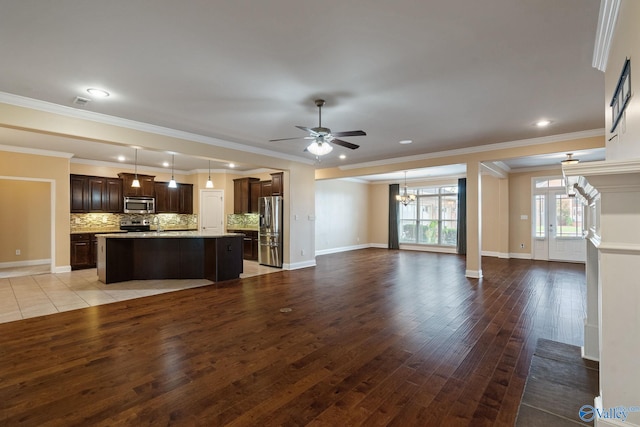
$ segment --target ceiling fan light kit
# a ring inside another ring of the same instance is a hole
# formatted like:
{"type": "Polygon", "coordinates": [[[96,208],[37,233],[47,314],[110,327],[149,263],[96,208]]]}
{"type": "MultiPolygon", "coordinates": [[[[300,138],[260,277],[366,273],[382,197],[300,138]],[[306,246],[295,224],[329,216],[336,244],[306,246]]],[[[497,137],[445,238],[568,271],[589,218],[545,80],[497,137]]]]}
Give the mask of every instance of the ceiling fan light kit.
{"type": "Polygon", "coordinates": [[[313,139],[314,141],[305,150],[318,157],[328,154],[333,150],[332,143],[350,149],[358,149],[358,145],[338,139],[336,137],[357,136],[366,136],[365,132],[361,130],[337,132],[331,132],[331,129],[322,126],[321,110],[324,105],[325,101],[321,99],[316,99],[315,103],[318,108],[318,112],[319,122],[317,127],[312,128],[301,126],[295,126],[298,128],[309,133],[309,136],[288,138],[275,139],[269,140],[271,142],[300,139],[313,139]]]}

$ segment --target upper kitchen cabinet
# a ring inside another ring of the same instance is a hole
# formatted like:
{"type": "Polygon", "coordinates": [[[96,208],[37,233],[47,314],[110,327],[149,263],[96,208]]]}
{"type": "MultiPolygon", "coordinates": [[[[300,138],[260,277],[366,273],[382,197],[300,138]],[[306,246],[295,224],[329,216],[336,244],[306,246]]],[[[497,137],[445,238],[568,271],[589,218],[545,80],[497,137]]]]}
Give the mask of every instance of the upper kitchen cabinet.
{"type": "Polygon", "coordinates": [[[284,195],[283,180],[283,172],[278,172],[276,173],[272,173],[271,176],[272,177],[271,184],[271,195],[276,196],[282,196],[284,195]]]}
{"type": "Polygon", "coordinates": [[[260,179],[247,177],[247,178],[234,179],[234,213],[237,214],[251,213],[253,207],[251,190],[252,188],[251,183],[258,181],[260,179]]]}
{"type": "Polygon", "coordinates": [[[119,173],[118,175],[122,180],[123,184],[123,196],[128,197],[155,197],[154,180],[155,176],[144,175],[138,174],[137,176],[140,183],[140,187],[133,187],[131,186],[136,175],[129,173],[119,173]]]}
{"type": "Polygon", "coordinates": [[[170,188],[167,182],[154,182],[156,202],[156,213],[168,213],[191,214],[193,213],[193,184],[177,184],[177,188],[170,188]]]}
{"type": "Polygon", "coordinates": [[[259,199],[261,196],[261,181],[258,180],[250,182],[250,192],[251,196],[250,205],[250,211],[253,213],[259,213],[259,199]]]}
{"type": "Polygon", "coordinates": [[[118,213],[123,211],[123,205],[122,180],[118,178],[111,178],[81,175],[70,175],[70,190],[71,194],[70,209],[70,213],[118,213]]]}

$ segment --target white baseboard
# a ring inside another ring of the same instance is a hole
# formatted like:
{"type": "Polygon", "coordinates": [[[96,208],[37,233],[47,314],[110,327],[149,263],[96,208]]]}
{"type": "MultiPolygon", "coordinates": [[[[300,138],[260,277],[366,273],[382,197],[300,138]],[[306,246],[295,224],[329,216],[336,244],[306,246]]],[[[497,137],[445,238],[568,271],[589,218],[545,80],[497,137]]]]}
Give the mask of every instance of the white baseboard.
{"type": "Polygon", "coordinates": [[[49,264],[51,263],[51,259],[41,259],[37,260],[28,260],[24,261],[6,262],[1,262],[0,264],[0,268],[24,267],[29,266],[41,265],[45,264],[49,264]]]}
{"type": "Polygon", "coordinates": [[[408,250],[428,252],[455,254],[456,252],[456,247],[432,246],[412,245],[404,244],[400,244],[400,250],[408,250]]]}
{"type": "MultiPolygon", "coordinates": [[[[627,419],[626,421],[617,420],[614,418],[604,418],[595,416],[594,421],[594,427],[640,427],[640,425],[636,424],[635,422],[631,422],[627,419]]],[[[601,411],[605,410],[602,403],[602,396],[595,397],[593,407],[601,411]]]]}
{"type": "Polygon", "coordinates": [[[54,272],[56,274],[63,273],[67,273],[72,271],[70,265],[66,265],[68,266],[59,266],[55,267],[54,272]]]}
{"type": "Polygon", "coordinates": [[[465,276],[469,278],[475,278],[479,279],[483,277],[482,272],[482,270],[466,270],[465,272],[465,276]]]}
{"type": "Polygon", "coordinates": [[[368,247],[377,248],[388,249],[389,247],[387,243],[372,243],[368,245],[370,246],[368,247]]]}
{"type": "Polygon", "coordinates": [[[510,257],[509,254],[510,253],[505,253],[493,251],[482,251],[481,254],[483,256],[500,258],[504,259],[508,259],[510,257]]]}
{"type": "Polygon", "coordinates": [[[283,269],[286,270],[294,270],[311,267],[315,267],[316,263],[315,259],[311,260],[290,264],[286,264],[288,263],[283,264],[283,269]]]}
{"type": "Polygon", "coordinates": [[[532,258],[532,257],[531,253],[509,253],[509,258],[522,259],[531,260],[532,258]]]}
{"type": "Polygon", "coordinates": [[[371,247],[371,245],[369,244],[361,244],[359,245],[355,245],[351,246],[334,248],[321,250],[315,252],[316,256],[336,253],[349,251],[367,248],[371,247]]]}

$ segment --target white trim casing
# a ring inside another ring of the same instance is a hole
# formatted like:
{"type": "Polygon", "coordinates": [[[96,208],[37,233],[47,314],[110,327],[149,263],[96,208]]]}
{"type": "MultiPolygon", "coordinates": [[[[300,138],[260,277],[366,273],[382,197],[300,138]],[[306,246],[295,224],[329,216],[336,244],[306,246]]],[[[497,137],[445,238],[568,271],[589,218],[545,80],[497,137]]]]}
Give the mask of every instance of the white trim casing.
{"type": "Polygon", "coordinates": [[[37,260],[30,260],[10,262],[0,262],[0,268],[23,267],[41,265],[50,264],[52,259],[39,259],[37,260]]]}
{"type": "Polygon", "coordinates": [[[469,278],[473,278],[480,279],[483,277],[482,270],[466,270],[465,272],[465,276],[469,278]]]}
{"type": "Polygon", "coordinates": [[[314,260],[310,260],[291,264],[287,264],[287,263],[283,264],[283,270],[294,270],[311,267],[315,267],[317,265],[315,259],[314,260]]]}
{"type": "Polygon", "coordinates": [[[621,0],[601,0],[598,22],[597,30],[592,62],[592,66],[605,73],[608,60],[610,48],[617,20],[621,0]]]}
{"type": "Polygon", "coordinates": [[[355,250],[363,249],[371,247],[371,245],[369,244],[359,244],[361,245],[356,245],[344,247],[333,248],[316,251],[315,254],[316,256],[330,254],[355,250]]]}

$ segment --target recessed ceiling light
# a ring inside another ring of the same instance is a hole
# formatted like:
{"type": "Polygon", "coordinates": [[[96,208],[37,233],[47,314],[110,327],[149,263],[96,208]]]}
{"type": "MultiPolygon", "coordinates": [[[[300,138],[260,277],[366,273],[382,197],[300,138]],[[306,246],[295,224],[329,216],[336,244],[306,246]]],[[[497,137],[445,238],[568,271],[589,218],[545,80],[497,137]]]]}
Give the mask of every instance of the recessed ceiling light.
{"type": "Polygon", "coordinates": [[[126,160],[125,156],[121,155],[120,154],[117,158],[118,161],[123,162],[126,160]]]}
{"type": "Polygon", "coordinates": [[[229,163],[228,167],[229,166],[231,168],[235,168],[235,164],[233,163],[229,163]]]}
{"type": "Polygon", "coordinates": [[[404,145],[409,144],[410,144],[414,141],[410,140],[400,140],[399,143],[404,145]]]}
{"type": "Polygon", "coordinates": [[[544,127],[548,126],[551,122],[551,121],[544,119],[538,121],[534,124],[538,127],[544,127]]]}
{"type": "Polygon", "coordinates": [[[169,167],[170,163],[167,161],[165,161],[161,164],[165,167],[169,167]]]}
{"type": "Polygon", "coordinates": [[[346,155],[344,154],[342,154],[338,157],[343,160],[346,159],[346,155]]]}
{"type": "Polygon", "coordinates": [[[95,88],[89,88],[88,87],[87,92],[95,97],[104,98],[110,96],[109,92],[106,91],[101,89],[95,88]]]}

